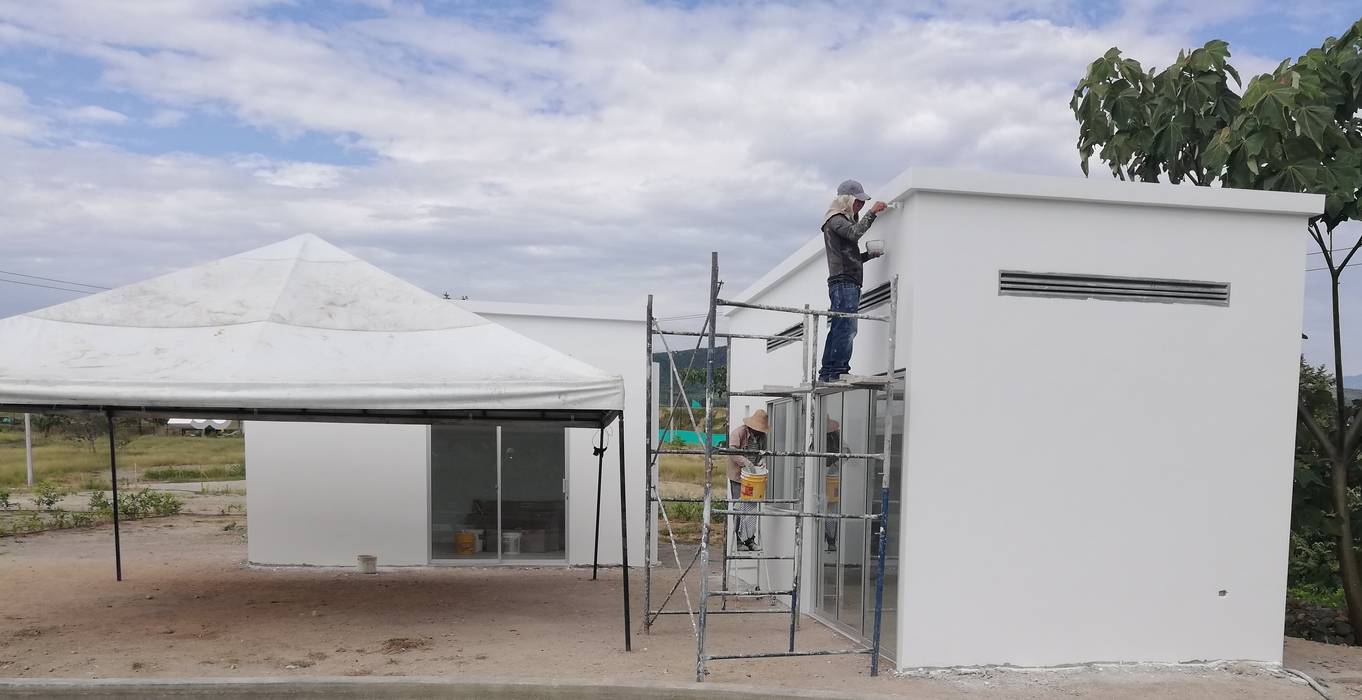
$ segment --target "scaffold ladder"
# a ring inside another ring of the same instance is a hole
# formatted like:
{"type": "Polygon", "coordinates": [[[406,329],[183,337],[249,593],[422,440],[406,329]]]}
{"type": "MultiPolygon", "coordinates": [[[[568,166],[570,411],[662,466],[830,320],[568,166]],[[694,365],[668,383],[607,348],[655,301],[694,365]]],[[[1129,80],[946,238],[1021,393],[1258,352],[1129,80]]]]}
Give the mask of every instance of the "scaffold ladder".
{"type": "MultiPolygon", "coordinates": [[[[898,277],[891,279],[887,315],[821,310],[740,302],[721,298],[717,253],[712,253],[707,315],[700,331],[670,331],[662,329],[654,316],[652,295],[648,296],[646,320],[647,375],[651,377],[655,338],[660,339],[668,358],[668,369],[695,433],[704,441],[700,450],[654,446],[654,436],[648,436],[647,503],[644,627],[647,632],[661,615],[688,614],[697,640],[696,681],[704,681],[707,662],[718,660],[861,654],[870,655],[871,675],[878,675],[880,654],[891,473],[898,277]],[[797,386],[726,392],[726,396],[807,397],[799,442],[805,450],[791,451],[746,449],[739,446],[714,446],[714,399],[716,392],[713,358],[717,340],[744,340],[789,341],[789,335],[724,333],[717,330],[718,307],[740,308],[802,315],[803,382],[797,386]],[[863,520],[878,528],[873,628],[869,646],[844,649],[797,650],[796,637],[800,614],[803,556],[803,522],[807,520],[863,520]],[[816,396],[849,389],[869,389],[884,392],[883,449],[879,454],[818,451],[817,422],[814,401],[816,396]],[[885,374],[851,381],[823,382],[818,380],[818,326],[820,318],[848,318],[887,323],[885,374]],[[815,459],[858,459],[881,462],[880,507],[878,514],[846,514],[822,511],[806,506],[805,487],[808,465],[815,459]],[[787,650],[778,652],[711,654],[705,649],[708,617],[715,614],[787,613],[778,609],[728,609],[728,598],[787,598],[789,621],[787,650]],[[737,509],[729,496],[716,499],[714,492],[715,456],[796,457],[794,499],[740,500],[744,506],[755,506],[755,511],[737,509]],[[737,517],[755,517],[758,525],[765,516],[794,518],[793,556],[729,555],[729,541],[737,517]],[[703,498],[662,498],[653,476],[660,454],[703,455],[705,467],[703,498]],[[697,337],[696,352],[707,341],[703,429],[696,423],[668,336],[697,337]],[[792,561],[792,585],[786,590],[743,590],[730,586],[729,568],[732,561],[757,561],[758,582],[763,561],[792,561]],[[652,606],[651,547],[658,514],[665,525],[680,576],[656,610],[652,606]],[[688,565],[683,568],[666,503],[702,503],[700,545],[688,565]],[[719,590],[709,588],[711,516],[724,515],[727,523],[722,558],[722,581],[719,590]],[[699,597],[694,610],[684,580],[699,565],[699,597]],[[667,609],[667,605],[679,588],[686,602],[685,611],[667,609]],[[710,599],[720,599],[720,610],[710,610],[710,599]],[[726,507],[715,508],[715,500],[723,501],[726,507]]],[[[648,430],[652,430],[654,403],[650,379],[646,399],[648,430]]],[[[668,396],[673,414],[676,409],[677,391],[668,396]]]]}

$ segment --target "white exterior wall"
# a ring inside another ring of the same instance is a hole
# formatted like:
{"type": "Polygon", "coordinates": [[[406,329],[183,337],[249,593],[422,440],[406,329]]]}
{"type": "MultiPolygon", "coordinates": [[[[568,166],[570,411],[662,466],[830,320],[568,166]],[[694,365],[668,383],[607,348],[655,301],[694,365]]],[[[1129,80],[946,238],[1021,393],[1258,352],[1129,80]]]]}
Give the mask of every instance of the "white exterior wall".
{"type": "MultiPolygon", "coordinates": [[[[888,240],[886,259],[867,264],[867,290],[895,270],[901,277],[897,366],[907,368],[908,416],[902,502],[897,658],[900,668],[1002,664],[1041,666],[1075,663],[1237,659],[1280,662],[1303,282],[1301,228],[1312,199],[1271,194],[978,174],[982,186],[969,193],[971,176],[948,173],[880,191],[905,200],[905,208],[879,220],[866,237],[888,240]],[[1230,282],[1229,307],[999,296],[1000,269],[1230,282]]],[[[807,247],[739,298],[774,304],[827,306],[821,245],[807,247]]],[[[732,352],[735,389],[798,381],[799,344],[767,354],[761,341],[739,341],[732,352]]],[[[852,367],[862,375],[884,370],[880,324],[862,322],[852,367]]],[[[742,310],[729,315],[733,332],[767,332],[790,326],[798,317],[742,310]]]]}
{"type": "Polygon", "coordinates": [[[302,564],[326,566],[355,566],[357,554],[376,554],[381,565],[415,565],[428,563],[428,426],[246,421],[244,425],[249,484],[247,490],[248,560],[257,564],[302,564]]]}
{"type": "MultiPolygon", "coordinates": [[[[378,554],[380,565],[424,565],[429,563],[429,426],[251,422],[246,425],[247,464],[251,482],[248,492],[248,554],[252,563],[354,566],[357,553],[378,554]]],[[[467,309],[566,354],[624,378],[626,389],[626,467],[628,474],[630,563],[636,567],[643,561],[645,438],[643,427],[645,355],[642,307],[636,315],[596,309],[459,301],[467,309]]],[[[598,431],[574,427],[568,431],[567,564],[589,565],[592,561],[598,463],[591,451],[598,431]]],[[[617,422],[607,428],[609,450],[605,459],[601,499],[600,563],[608,565],[620,564],[620,514],[617,422]]]]}
{"type": "MultiPolygon", "coordinates": [[[[549,316],[572,312],[566,307],[480,302],[461,302],[464,308],[577,359],[623,377],[625,383],[626,453],[630,562],[637,567],[643,561],[646,449],[646,431],[642,431],[645,401],[645,373],[651,364],[646,356],[642,305],[636,313],[615,313],[585,310],[575,316],[549,316]]],[[[598,431],[574,428],[569,437],[568,552],[569,564],[588,565],[592,562],[598,459],[592,454],[598,431]]],[[[620,563],[620,516],[617,423],[606,429],[610,448],[605,460],[601,499],[600,563],[616,565],[620,563]]]]}

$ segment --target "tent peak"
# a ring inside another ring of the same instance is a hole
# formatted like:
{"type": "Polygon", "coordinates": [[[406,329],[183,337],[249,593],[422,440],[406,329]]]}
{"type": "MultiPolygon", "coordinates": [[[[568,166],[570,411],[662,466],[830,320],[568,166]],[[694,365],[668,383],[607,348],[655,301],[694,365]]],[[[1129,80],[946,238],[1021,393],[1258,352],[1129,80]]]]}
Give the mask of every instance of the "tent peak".
{"type": "Polygon", "coordinates": [[[285,259],[303,259],[313,262],[345,262],[360,261],[362,260],[326,240],[312,233],[304,233],[284,240],[248,251],[235,256],[256,260],[285,259]]]}
{"type": "Polygon", "coordinates": [[[334,330],[391,332],[440,330],[481,325],[489,322],[387,272],[312,234],[304,234],[211,262],[30,313],[29,317],[80,324],[150,328],[223,327],[259,323],[334,330]]]}

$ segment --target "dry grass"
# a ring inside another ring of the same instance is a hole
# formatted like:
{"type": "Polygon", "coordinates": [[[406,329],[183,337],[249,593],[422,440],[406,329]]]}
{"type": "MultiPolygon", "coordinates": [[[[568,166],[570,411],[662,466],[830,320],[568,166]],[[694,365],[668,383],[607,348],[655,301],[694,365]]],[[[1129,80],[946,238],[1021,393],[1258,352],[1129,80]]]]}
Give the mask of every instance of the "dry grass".
{"type": "MultiPolygon", "coordinates": [[[[137,437],[118,451],[120,478],[124,469],[137,470],[155,467],[220,467],[244,463],[244,439],[240,437],[217,437],[213,438],[149,435],[137,437]]],[[[36,478],[62,483],[79,482],[93,475],[105,476],[108,468],[108,445],[102,442],[93,452],[86,446],[55,434],[49,438],[35,436],[34,465],[36,478]]],[[[25,453],[22,430],[16,431],[0,431],[0,486],[25,484],[26,479],[25,453]]]]}
{"type": "MultiPolygon", "coordinates": [[[[660,455],[658,465],[660,482],[676,482],[700,484],[704,484],[704,458],[697,455],[660,455]]],[[[716,473],[727,468],[721,459],[716,459],[715,465],[716,473]]]]}

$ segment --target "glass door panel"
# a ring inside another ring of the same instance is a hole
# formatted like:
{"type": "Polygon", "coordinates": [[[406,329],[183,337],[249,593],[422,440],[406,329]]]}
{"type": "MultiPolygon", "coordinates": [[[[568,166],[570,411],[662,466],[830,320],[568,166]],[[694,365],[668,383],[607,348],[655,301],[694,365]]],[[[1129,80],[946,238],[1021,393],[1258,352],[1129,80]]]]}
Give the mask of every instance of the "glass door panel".
{"type": "Polygon", "coordinates": [[[430,472],[431,560],[488,559],[498,559],[496,443],[496,426],[467,424],[432,425],[430,472]]]}
{"type": "MultiPolygon", "coordinates": [[[[903,437],[903,385],[900,379],[893,389],[894,411],[892,426],[891,458],[888,530],[890,535],[886,543],[886,554],[881,631],[881,649],[892,657],[896,649],[898,576],[902,481],[903,437]]],[[[874,590],[878,553],[878,532],[869,539],[864,630],[868,636],[873,632],[874,590]]],[[[883,413],[885,406],[883,394],[876,393],[870,423],[872,436],[871,452],[883,451],[883,413]]],[[[881,512],[881,496],[882,464],[877,463],[867,486],[867,496],[873,513],[881,512]]]]}
{"type": "MultiPolygon", "coordinates": [[[[868,524],[865,520],[843,519],[841,523],[842,540],[839,545],[839,569],[840,589],[837,619],[854,631],[863,632],[863,609],[866,575],[868,524]]],[[[841,451],[851,453],[867,453],[870,392],[866,389],[844,392],[842,399],[841,451]]],[[[863,515],[867,513],[867,459],[844,459],[841,466],[841,513],[849,515],[863,515]]]]}
{"type": "MultiPolygon", "coordinates": [[[[842,539],[841,525],[838,519],[828,518],[816,523],[816,556],[818,599],[817,609],[829,619],[837,619],[840,596],[840,546],[842,539]]],[[[825,395],[818,402],[823,410],[816,417],[819,451],[833,453],[842,452],[842,393],[825,395]]],[[[827,458],[814,461],[822,467],[814,471],[820,511],[831,513],[841,513],[843,459],[827,458]]]]}
{"type": "Polygon", "coordinates": [[[510,424],[501,427],[502,541],[502,559],[560,560],[565,558],[566,534],[565,480],[566,439],[564,426],[552,424],[510,424]]]}

